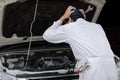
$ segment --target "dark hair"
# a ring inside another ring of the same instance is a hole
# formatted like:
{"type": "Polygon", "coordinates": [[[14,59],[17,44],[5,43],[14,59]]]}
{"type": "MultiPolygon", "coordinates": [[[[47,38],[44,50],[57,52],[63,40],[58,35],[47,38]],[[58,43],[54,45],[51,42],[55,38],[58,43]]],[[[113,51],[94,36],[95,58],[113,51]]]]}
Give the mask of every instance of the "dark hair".
{"type": "Polygon", "coordinates": [[[83,18],[84,20],[84,15],[80,12],[82,11],[76,10],[70,15],[70,16],[73,21],[75,21],[79,18],[83,18]]]}

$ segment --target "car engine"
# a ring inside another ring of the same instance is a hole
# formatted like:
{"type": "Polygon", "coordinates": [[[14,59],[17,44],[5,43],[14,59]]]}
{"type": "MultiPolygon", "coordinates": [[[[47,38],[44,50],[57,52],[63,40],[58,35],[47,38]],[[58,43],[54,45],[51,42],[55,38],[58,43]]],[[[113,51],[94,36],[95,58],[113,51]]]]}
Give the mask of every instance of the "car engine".
{"type": "Polygon", "coordinates": [[[44,52],[37,52],[31,53],[33,54],[29,56],[29,59],[27,63],[26,60],[26,56],[28,56],[24,54],[14,55],[14,54],[12,55],[0,57],[2,58],[2,64],[6,67],[11,70],[15,70],[16,69],[26,71],[41,71],[52,70],[61,69],[74,68],[75,61],[73,61],[74,59],[73,55],[71,54],[73,53],[69,53],[65,51],[61,51],[57,50],[59,51],[44,52]],[[58,56],[56,54],[57,52],[58,56]],[[64,54],[66,53],[67,55],[64,54]],[[49,55],[47,56],[44,55],[49,55]]]}
{"type": "Polygon", "coordinates": [[[4,53],[2,53],[3,55],[1,57],[1,61],[4,67],[6,67],[11,70],[17,70],[15,69],[26,71],[45,71],[50,70],[61,69],[74,68],[75,62],[74,56],[73,56],[72,52],[68,46],[69,45],[65,45],[68,47],[63,46],[66,44],[59,44],[57,45],[45,42],[46,41],[41,42],[36,42],[32,44],[34,46],[31,49],[30,56],[29,54],[29,58],[30,59],[26,60],[27,56],[27,50],[24,50],[28,48],[24,47],[29,45],[26,43],[22,44],[22,47],[20,43],[14,46],[8,47],[8,49],[3,49],[4,53]],[[55,46],[57,46],[57,48],[49,49],[55,46]],[[40,47],[39,47],[36,43],[40,45],[42,46],[40,47]],[[13,52],[9,51],[11,50],[15,51],[13,52]],[[22,48],[22,50],[19,51],[19,49],[20,49],[22,48]],[[35,48],[37,50],[32,50],[35,48]],[[44,45],[44,46],[41,45],[45,44],[44,45]],[[14,50],[16,49],[17,51],[14,50]],[[37,45],[37,49],[36,47],[37,45]],[[10,52],[7,52],[8,51],[10,52]]]}

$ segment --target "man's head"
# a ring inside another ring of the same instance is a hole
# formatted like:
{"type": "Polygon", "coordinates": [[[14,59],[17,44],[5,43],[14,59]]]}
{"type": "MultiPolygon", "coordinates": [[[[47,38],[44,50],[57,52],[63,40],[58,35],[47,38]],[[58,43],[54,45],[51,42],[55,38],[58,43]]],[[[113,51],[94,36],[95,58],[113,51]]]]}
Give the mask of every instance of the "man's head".
{"type": "Polygon", "coordinates": [[[75,12],[71,13],[70,18],[74,21],[75,21],[79,18],[81,18],[85,19],[86,17],[83,9],[78,9],[80,10],[75,10],[73,11],[75,12]]]}
{"type": "Polygon", "coordinates": [[[75,7],[71,6],[69,6],[66,10],[64,14],[60,19],[62,22],[63,20],[65,24],[70,23],[75,21],[79,18],[83,18],[86,19],[85,13],[86,12],[82,9],[77,10],[75,7]]]}

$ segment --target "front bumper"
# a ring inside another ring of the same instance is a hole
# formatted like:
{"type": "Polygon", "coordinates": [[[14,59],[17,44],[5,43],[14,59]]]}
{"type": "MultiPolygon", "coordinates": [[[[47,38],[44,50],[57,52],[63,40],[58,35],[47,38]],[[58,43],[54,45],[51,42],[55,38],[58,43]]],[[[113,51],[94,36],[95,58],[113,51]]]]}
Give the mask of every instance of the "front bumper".
{"type": "Polygon", "coordinates": [[[36,74],[25,74],[13,76],[5,73],[4,72],[0,72],[0,80],[39,80],[37,79],[41,80],[45,79],[46,80],[64,80],[62,79],[67,80],[73,80],[78,79],[78,74],[74,72],[62,74],[56,73],[57,72],[50,73],[36,74]]]}

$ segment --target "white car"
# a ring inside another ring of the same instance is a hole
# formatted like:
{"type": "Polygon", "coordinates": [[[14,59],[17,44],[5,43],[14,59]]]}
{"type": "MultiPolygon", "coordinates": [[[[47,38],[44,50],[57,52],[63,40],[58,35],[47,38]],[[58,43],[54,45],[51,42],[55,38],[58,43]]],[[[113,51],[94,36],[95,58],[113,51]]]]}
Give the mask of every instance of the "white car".
{"type": "Polygon", "coordinates": [[[73,55],[69,45],[65,44],[66,43],[58,44],[52,44],[45,41],[43,39],[41,36],[46,29],[56,20],[61,16],[66,8],[70,5],[74,6],[77,8],[82,8],[86,10],[87,21],[96,22],[103,7],[106,1],[104,0],[0,0],[0,80],[51,80],[76,80],[78,79],[78,75],[75,68],[74,67],[76,62],[73,55]]]}

